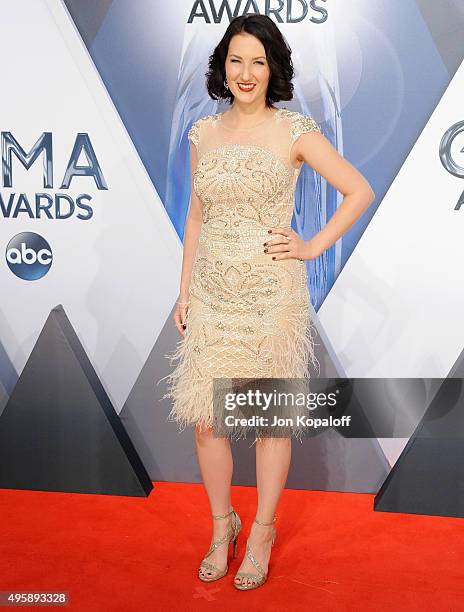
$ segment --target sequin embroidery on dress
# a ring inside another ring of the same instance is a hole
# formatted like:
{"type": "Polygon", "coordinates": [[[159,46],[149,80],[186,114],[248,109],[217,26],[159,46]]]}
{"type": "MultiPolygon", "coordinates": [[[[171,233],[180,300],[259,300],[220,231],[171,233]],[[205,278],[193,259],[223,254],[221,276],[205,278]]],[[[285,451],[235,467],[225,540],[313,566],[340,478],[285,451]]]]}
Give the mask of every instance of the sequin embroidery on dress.
{"type": "Polygon", "coordinates": [[[295,141],[305,132],[322,131],[314,119],[301,113],[280,108],[269,118],[254,128],[241,130],[229,128],[222,120],[223,113],[202,117],[191,126],[188,137],[198,150],[198,161],[192,184],[203,208],[203,221],[192,271],[185,337],[180,339],[173,353],[166,355],[175,366],[167,378],[168,391],[163,398],[172,398],[172,408],[168,418],[179,423],[181,427],[197,424],[201,428],[212,427],[214,423],[212,383],[215,378],[309,378],[311,369],[319,366],[314,353],[314,327],[310,317],[306,264],[296,259],[272,260],[272,256],[263,252],[263,243],[272,238],[267,229],[276,226],[290,228],[294,205],[294,192],[301,166],[295,168],[290,161],[290,151],[295,141]]]}

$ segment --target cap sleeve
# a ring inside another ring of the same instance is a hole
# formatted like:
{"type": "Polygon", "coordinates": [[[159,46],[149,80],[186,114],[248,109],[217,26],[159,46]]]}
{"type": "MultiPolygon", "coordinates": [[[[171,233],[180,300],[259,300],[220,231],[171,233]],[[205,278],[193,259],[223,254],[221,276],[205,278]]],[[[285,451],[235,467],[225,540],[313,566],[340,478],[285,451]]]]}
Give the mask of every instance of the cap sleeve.
{"type": "Polygon", "coordinates": [[[199,141],[199,120],[198,120],[194,122],[189,130],[188,135],[188,139],[197,147],[198,147],[199,141]]]}
{"type": "Polygon", "coordinates": [[[304,133],[311,132],[315,131],[321,133],[321,129],[318,123],[311,117],[298,112],[296,112],[293,119],[291,126],[291,136],[293,141],[297,141],[298,137],[304,133]]]}

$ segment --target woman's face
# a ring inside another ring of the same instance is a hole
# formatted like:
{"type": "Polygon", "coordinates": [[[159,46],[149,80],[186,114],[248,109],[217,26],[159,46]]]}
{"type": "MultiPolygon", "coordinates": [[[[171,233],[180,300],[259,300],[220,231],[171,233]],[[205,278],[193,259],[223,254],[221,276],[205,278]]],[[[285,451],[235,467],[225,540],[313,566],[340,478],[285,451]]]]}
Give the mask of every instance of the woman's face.
{"type": "Polygon", "coordinates": [[[235,99],[243,103],[255,103],[261,101],[265,101],[270,77],[270,69],[266,57],[265,49],[259,39],[252,35],[247,33],[235,34],[231,39],[225,63],[226,78],[229,88],[235,99]],[[254,84],[251,88],[241,88],[241,84],[248,84],[254,84]]]}

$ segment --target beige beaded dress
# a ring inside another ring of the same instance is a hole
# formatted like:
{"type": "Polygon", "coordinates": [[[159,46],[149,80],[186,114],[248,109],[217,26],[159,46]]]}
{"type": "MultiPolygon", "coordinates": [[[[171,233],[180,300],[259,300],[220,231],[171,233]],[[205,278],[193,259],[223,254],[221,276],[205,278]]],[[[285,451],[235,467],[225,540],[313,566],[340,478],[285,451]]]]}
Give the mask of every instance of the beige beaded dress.
{"type": "Polygon", "coordinates": [[[298,259],[272,260],[272,255],[263,252],[263,243],[276,235],[267,233],[269,228],[278,227],[290,228],[294,205],[294,193],[301,166],[294,168],[290,160],[290,151],[295,141],[305,132],[322,131],[314,119],[299,112],[279,108],[269,117],[252,128],[236,129],[224,125],[221,113],[206,116],[194,122],[187,136],[198,151],[198,163],[192,182],[203,209],[203,221],[191,276],[185,334],[172,354],[166,355],[176,366],[167,377],[168,391],[164,396],[172,399],[172,407],[168,419],[179,423],[181,427],[197,424],[201,428],[214,426],[216,417],[213,408],[212,380],[232,378],[309,378],[310,364],[318,365],[314,352],[314,328],[310,317],[306,265],[298,259]]]}

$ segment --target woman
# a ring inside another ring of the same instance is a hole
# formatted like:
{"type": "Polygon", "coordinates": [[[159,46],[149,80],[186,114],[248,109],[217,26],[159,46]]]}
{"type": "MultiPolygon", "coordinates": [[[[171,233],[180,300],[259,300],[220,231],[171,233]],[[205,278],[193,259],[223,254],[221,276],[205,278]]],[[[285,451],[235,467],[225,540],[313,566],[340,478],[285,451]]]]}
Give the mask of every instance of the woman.
{"type": "MultiPolygon", "coordinates": [[[[190,128],[191,203],[185,229],[181,287],[173,319],[182,337],[172,358],[180,361],[169,377],[169,397],[174,398],[170,418],[183,425],[194,425],[197,455],[213,518],[211,545],[200,566],[199,579],[210,582],[225,576],[228,570],[228,544],[234,542],[234,558],[242,521],[231,505],[230,490],[233,467],[229,436],[214,436],[216,418],[212,403],[212,381],[217,378],[309,378],[308,360],[315,364],[305,261],[318,257],[350,228],[374,199],[374,193],[365,178],[334,149],[311,117],[273,105],[277,101],[293,99],[291,51],[273,20],[260,14],[234,18],[210,59],[206,85],[212,99],[227,98],[232,105],[228,111],[199,119],[190,128]],[[291,229],[295,184],[303,162],[310,165],[345,196],[343,202],[324,228],[307,242],[291,229]]],[[[246,553],[233,584],[243,590],[259,587],[266,581],[271,548],[275,538],[275,511],[288,474],[291,452],[291,436],[256,439],[256,463],[258,500],[256,515],[247,542],[246,553]]]]}

